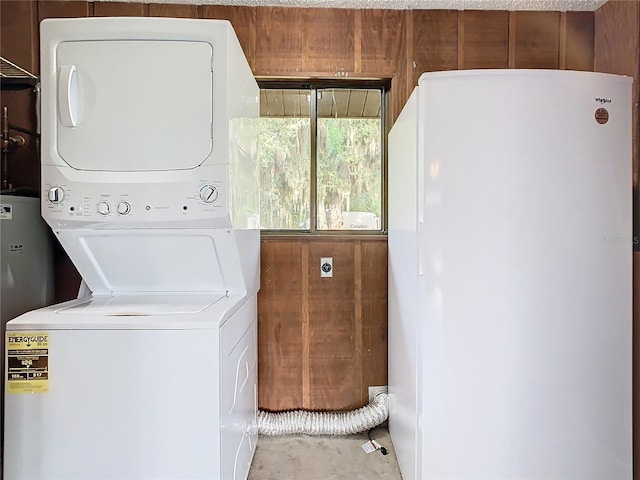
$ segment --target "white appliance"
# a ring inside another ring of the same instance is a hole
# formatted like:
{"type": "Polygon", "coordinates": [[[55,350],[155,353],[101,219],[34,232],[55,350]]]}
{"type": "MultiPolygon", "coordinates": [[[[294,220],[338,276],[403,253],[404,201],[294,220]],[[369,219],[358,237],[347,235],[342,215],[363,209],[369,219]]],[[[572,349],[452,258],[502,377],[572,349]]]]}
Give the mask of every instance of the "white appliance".
{"type": "Polygon", "coordinates": [[[255,117],[259,115],[258,88],[231,25],[226,21],[147,18],[46,19],[41,25],[42,128],[42,214],[84,279],[78,299],[25,314],[7,324],[5,479],[246,479],[256,443],[256,370],[257,366],[256,295],[259,284],[259,247],[255,117]]]}
{"type": "Polygon", "coordinates": [[[404,479],[632,479],[631,364],[632,315],[631,210],[631,79],[612,75],[567,71],[488,70],[424,73],[391,131],[389,141],[389,428],[404,479]]]}
{"type": "MultiPolygon", "coordinates": [[[[40,203],[38,198],[0,194],[0,339],[5,337],[5,322],[29,310],[51,304],[54,300],[53,255],[49,231],[40,214],[40,203]]],[[[4,382],[0,387],[0,447],[2,449],[4,416],[3,414],[4,382]]],[[[0,364],[0,371],[4,372],[4,346],[0,364]]]]}
{"type": "Polygon", "coordinates": [[[0,238],[1,242],[0,257],[0,282],[1,286],[0,301],[0,320],[4,333],[4,324],[9,320],[29,310],[52,303],[54,296],[53,254],[48,229],[41,217],[39,199],[30,197],[7,195],[0,195],[0,238]]]}

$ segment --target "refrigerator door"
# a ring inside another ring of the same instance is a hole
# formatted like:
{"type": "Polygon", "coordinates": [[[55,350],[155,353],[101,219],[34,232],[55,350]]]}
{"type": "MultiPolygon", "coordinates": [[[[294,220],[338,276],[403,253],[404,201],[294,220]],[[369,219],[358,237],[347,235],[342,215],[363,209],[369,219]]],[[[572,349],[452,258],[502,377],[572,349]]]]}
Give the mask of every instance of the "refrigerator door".
{"type": "Polygon", "coordinates": [[[420,82],[425,192],[425,234],[420,240],[426,264],[422,293],[426,298],[424,336],[434,347],[422,351],[423,478],[631,478],[631,292],[631,81],[627,78],[572,72],[525,71],[425,75],[420,82]]]}

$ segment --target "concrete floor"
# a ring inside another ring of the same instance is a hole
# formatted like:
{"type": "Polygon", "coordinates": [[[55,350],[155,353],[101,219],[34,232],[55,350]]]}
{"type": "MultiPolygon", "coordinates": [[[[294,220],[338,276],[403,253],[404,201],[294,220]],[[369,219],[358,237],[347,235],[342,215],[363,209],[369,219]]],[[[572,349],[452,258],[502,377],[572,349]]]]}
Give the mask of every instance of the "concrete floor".
{"type": "Polygon", "coordinates": [[[348,436],[315,436],[297,435],[272,437],[260,436],[249,475],[248,480],[368,480],[376,479],[402,480],[392,443],[387,430],[383,427],[373,431],[371,437],[388,449],[388,455],[383,455],[379,450],[368,454],[360,446],[368,441],[367,432],[348,436]]]}

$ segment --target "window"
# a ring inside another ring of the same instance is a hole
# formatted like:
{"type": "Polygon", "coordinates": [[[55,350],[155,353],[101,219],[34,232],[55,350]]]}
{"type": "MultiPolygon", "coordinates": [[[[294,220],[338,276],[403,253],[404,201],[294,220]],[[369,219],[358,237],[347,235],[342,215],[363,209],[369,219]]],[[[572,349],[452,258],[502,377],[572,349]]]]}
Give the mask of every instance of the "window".
{"type": "Polygon", "coordinates": [[[261,83],[258,154],[261,188],[261,224],[263,229],[313,232],[350,231],[380,232],[383,227],[384,193],[384,111],[385,87],[378,84],[293,85],[289,83],[261,83]]]}

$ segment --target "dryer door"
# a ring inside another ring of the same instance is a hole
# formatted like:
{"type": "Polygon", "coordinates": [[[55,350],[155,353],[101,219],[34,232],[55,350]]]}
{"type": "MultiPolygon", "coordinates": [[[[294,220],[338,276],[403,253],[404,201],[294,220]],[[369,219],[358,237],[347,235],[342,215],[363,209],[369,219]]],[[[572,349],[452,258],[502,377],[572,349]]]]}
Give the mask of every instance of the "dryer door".
{"type": "Polygon", "coordinates": [[[212,46],[207,42],[185,41],[110,40],[106,41],[65,41],[57,46],[57,141],[59,154],[68,165],[78,170],[135,171],[188,169],[200,165],[212,152],[212,46]]]}

